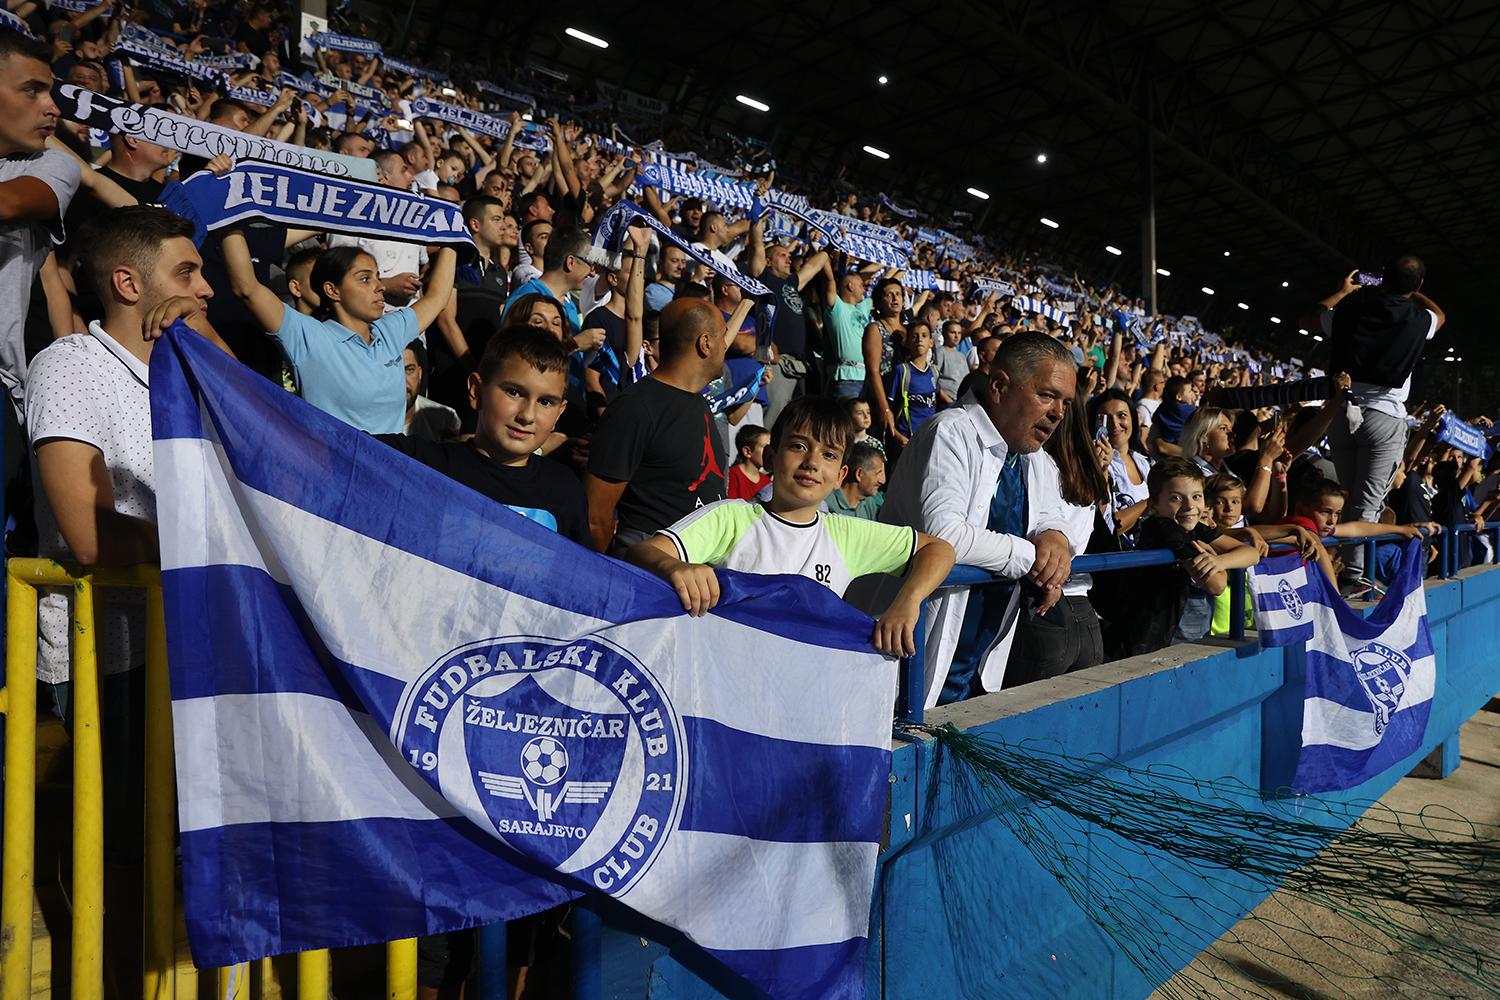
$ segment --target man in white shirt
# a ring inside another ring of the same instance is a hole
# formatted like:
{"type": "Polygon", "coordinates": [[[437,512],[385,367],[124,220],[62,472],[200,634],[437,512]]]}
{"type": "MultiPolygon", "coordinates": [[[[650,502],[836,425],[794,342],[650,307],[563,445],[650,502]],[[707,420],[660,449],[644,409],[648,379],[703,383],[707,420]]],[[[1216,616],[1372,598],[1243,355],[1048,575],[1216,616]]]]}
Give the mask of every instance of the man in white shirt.
{"type": "MultiPolygon", "coordinates": [[[[136,206],[105,212],[83,229],[87,271],[104,306],[104,319],[91,324],[88,332],[57,339],[34,357],[26,388],[26,428],[32,442],[40,554],[89,566],[122,566],[159,561],[148,362],[156,335],[180,318],[228,351],[208,325],[204,306],[212,293],[202,275],[202,261],[192,241],[193,225],[161,208],[136,206]]],[[[139,975],[139,921],[138,868],[142,850],[144,726],[145,601],[141,592],[102,588],[95,592],[94,635],[100,678],[99,701],[103,772],[104,855],[107,862],[105,930],[108,966],[119,976],[139,975]],[[131,929],[136,935],[134,951],[129,948],[131,929]]],[[[70,596],[53,588],[39,598],[37,665],[43,708],[71,720],[70,596]]]]}
{"type": "Polygon", "coordinates": [[[1162,401],[1162,397],[1167,375],[1165,371],[1153,368],[1146,371],[1142,377],[1142,395],[1136,405],[1139,430],[1142,441],[1149,432],[1154,416],[1162,401]]]}
{"type": "MultiPolygon", "coordinates": [[[[213,293],[202,276],[201,259],[192,242],[193,225],[163,208],[136,206],[104,212],[87,227],[82,241],[88,273],[104,305],[104,320],[91,323],[88,333],[59,338],[35,356],[26,392],[26,428],[34,451],[40,553],[82,564],[116,566],[155,562],[158,558],[149,395],[149,360],[155,336],[175,319],[182,318],[227,351],[206,320],[203,309],[213,293]]],[[[102,592],[95,620],[100,668],[107,675],[143,664],[143,603],[125,591],[102,592]]],[[[69,623],[67,595],[49,591],[41,600],[38,673],[43,682],[60,683],[69,680],[69,623]]]]}
{"type": "Polygon", "coordinates": [[[8,30],[0,30],[0,303],[0,382],[10,393],[14,404],[20,409],[27,373],[24,333],[32,285],[54,244],[63,241],[62,220],[81,181],[81,172],[77,160],[65,151],[44,149],[59,123],[59,109],[49,93],[53,82],[48,45],[8,30]]]}
{"type": "MultiPolygon", "coordinates": [[[[1072,352],[1047,335],[1027,332],[1014,335],[999,348],[985,376],[959,404],[932,417],[907,445],[891,479],[881,521],[912,526],[947,541],[955,548],[956,562],[979,567],[1008,580],[1025,579],[1042,591],[1045,606],[1055,603],[1070,573],[1072,556],[1055,464],[1032,460],[1061,421],[1077,387],[1072,352]]],[[[1013,631],[1019,588],[1003,595],[999,586],[947,592],[927,604],[926,702],[929,706],[1000,688],[1013,631]],[[963,629],[966,615],[975,615],[978,628],[963,629]]]]}

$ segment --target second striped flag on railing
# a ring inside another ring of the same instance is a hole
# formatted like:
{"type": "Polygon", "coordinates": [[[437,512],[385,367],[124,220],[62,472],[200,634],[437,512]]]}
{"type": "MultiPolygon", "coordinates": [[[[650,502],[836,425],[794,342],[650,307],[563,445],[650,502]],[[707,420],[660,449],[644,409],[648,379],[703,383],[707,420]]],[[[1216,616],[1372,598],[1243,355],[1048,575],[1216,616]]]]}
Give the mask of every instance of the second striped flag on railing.
{"type": "Polygon", "coordinates": [[[593,553],[421,465],[261,379],[179,324],[156,346],[151,367],[155,463],[173,700],[187,924],[195,962],[218,967],[277,953],[433,934],[530,914],[586,893],[601,893],[677,931],[773,998],[862,997],[871,890],[886,800],[896,666],[870,650],[871,622],[808,580],[721,574],[724,598],[708,617],[688,619],[669,586],[640,570],[593,553]]]}

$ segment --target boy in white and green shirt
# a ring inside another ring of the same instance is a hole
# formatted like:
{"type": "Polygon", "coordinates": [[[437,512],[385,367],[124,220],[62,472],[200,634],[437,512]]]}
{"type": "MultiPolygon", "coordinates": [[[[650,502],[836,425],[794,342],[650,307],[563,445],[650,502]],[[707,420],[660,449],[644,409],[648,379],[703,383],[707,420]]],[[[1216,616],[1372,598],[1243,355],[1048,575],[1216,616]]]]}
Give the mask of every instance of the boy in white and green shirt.
{"type": "Polygon", "coordinates": [[[873,573],[906,573],[906,581],[876,625],[871,644],[891,657],[913,655],[913,632],[922,600],[941,584],[954,563],[950,544],[910,528],[819,512],[820,505],[843,482],[845,450],[855,431],[844,407],[835,400],[804,396],[787,405],[773,427],[767,455],[773,476],[771,499],[765,503],[730,499],[709,504],[628,550],[628,559],[671,582],[690,615],[702,615],[718,603],[719,593],[716,567],[760,574],[803,575],[842,595],[854,578],[873,573]]]}

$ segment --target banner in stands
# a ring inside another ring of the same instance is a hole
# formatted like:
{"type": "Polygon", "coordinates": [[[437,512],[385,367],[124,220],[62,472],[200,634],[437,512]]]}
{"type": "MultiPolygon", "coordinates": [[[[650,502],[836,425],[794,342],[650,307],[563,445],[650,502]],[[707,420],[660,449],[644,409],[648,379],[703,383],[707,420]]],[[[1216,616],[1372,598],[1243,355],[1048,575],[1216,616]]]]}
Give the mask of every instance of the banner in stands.
{"type": "Polygon", "coordinates": [[[52,93],[64,118],[106,132],[117,132],[204,159],[226,154],[238,159],[272,162],[340,177],[376,178],[372,160],[321,151],[246,134],[227,127],[184,116],[165,110],[112,99],[73,84],[59,83],[54,85],[52,93]]]}
{"type": "Polygon", "coordinates": [[[1300,795],[1349,789],[1399,763],[1422,746],[1436,682],[1435,659],[1427,622],[1425,590],[1422,585],[1426,546],[1422,539],[1405,542],[1400,566],[1384,598],[1366,618],[1348,606],[1318,566],[1293,555],[1264,559],[1249,574],[1262,646],[1307,645],[1301,748],[1292,790],[1300,795]]]}
{"type": "Polygon", "coordinates": [[[195,223],[198,242],[210,231],[246,222],[273,221],[291,226],[399,241],[456,245],[473,245],[459,205],[382,185],[370,184],[265,164],[243,163],[221,177],[203,170],[184,181],[167,187],[161,195],[161,204],[195,223]]]}
{"type": "Polygon", "coordinates": [[[1450,412],[1444,412],[1441,418],[1437,437],[1440,442],[1453,446],[1468,455],[1488,460],[1491,454],[1491,449],[1483,429],[1464,422],[1450,412]]]}
{"type": "Polygon", "coordinates": [[[897,665],[871,650],[872,621],[809,579],[719,572],[723,599],[706,617],[688,618],[670,585],[637,568],[595,553],[411,459],[250,372],[180,323],[172,326],[151,355],[152,419],[173,709],[186,923],[196,965],[225,966],[273,954],[429,935],[526,916],[592,891],[682,934],[769,997],[791,999],[863,996],[871,897],[886,807],[897,665]],[[435,518],[410,518],[413,503],[435,518]]]}

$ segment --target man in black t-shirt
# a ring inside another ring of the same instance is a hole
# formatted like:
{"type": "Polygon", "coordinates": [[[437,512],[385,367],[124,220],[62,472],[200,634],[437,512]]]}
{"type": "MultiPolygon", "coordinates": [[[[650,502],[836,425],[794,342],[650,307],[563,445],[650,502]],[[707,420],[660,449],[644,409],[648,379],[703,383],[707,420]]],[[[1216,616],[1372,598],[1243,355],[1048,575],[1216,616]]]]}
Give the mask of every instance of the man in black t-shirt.
{"type": "Polygon", "coordinates": [[[565,407],[568,352],[551,332],[531,327],[512,330],[491,339],[474,374],[469,375],[470,402],[478,413],[476,432],[471,441],[439,443],[401,435],[379,435],[380,439],[411,457],[486,496],[580,544],[590,545],[587,504],[582,486],[566,467],[533,454],[552,434],[565,407]]]}
{"type": "Polygon", "coordinates": [[[594,435],[584,482],[589,502],[589,523],[595,549],[616,554],[703,505],[725,498],[724,446],[702,389],[722,371],[727,343],[724,318],[711,304],[700,299],[679,299],[669,304],[660,314],[660,364],[650,376],[621,393],[605,412],[594,435]]]}
{"type": "Polygon", "coordinates": [[[776,376],[766,387],[765,425],[773,425],[782,408],[794,398],[803,394],[808,371],[807,326],[802,291],[814,277],[829,266],[828,254],[821,250],[808,256],[794,272],[791,246],[780,243],[764,244],[761,223],[751,226],[749,252],[745,273],[757,278],[772,291],[775,308],[771,336],[780,366],[776,376]]]}

